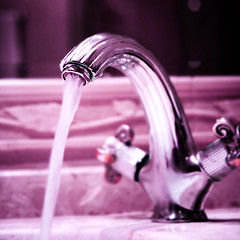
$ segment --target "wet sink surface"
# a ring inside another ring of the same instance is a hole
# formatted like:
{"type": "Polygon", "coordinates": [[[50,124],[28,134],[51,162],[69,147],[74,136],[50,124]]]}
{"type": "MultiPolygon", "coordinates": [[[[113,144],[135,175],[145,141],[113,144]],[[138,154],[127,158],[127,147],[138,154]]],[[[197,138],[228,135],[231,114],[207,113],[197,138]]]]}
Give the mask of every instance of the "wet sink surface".
{"type": "MultiPolygon", "coordinates": [[[[194,223],[153,223],[149,218],[151,214],[150,212],[136,212],[98,216],[69,216],[57,217],[54,219],[52,231],[52,240],[71,239],[82,240],[80,239],[119,240],[141,240],[145,239],[148,240],[164,240],[188,240],[192,239],[196,240],[215,239],[219,240],[223,239],[234,240],[238,240],[240,235],[240,209],[227,209],[207,210],[207,212],[210,222],[194,223]]],[[[40,219],[21,219],[1,220],[0,225],[0,239],[9,239],[28,240],[37,239],[40,223],[40,219]]]]}

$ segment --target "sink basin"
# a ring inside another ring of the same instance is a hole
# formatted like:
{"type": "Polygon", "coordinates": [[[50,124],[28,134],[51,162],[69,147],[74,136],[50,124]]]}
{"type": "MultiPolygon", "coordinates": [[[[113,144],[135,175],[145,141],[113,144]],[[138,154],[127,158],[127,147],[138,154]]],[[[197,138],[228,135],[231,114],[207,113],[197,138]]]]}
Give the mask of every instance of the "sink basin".
{"type": "MultiPolygon", "coordinates": [[[[74,216],[54,217],[51,240],[60,240],[64,239],[79,240],[93,239],[104,240],[138,240],[142,239],[153,240],[193,240],[191,239],[200,240],[208,239],[225,240],[238,240],[240,233],[240,209],[219,209],[217,210],[208,210],[207,213],[210,218],[209,222],[193,223],[177,223],[173,224],[165,223],[153,223],[149,218],[151,212],[135,212],[116,214],[92,216],[74,216]]],[[[32,240],[37,239],[40,222],[38,217],[33,219],[14,219],[2,221],[0,223],[0,235],[1,239],[28,240],[32,240]]]]}

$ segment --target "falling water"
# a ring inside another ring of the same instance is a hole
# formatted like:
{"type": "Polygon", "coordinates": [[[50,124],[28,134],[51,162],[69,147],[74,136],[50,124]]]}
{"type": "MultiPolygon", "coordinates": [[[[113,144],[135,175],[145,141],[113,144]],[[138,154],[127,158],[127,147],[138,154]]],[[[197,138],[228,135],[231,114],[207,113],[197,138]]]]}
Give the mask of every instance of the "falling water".
{"type": "Polygon", "coordinates": [[[69,130],[72,121],[80,102],[82,90],[83,83],[78,76],[68,74],[66,77],[63,96],[61,111],[58,124],[56,131],[51,154],[50,158],[49,171],[46,190],[42,215],[41,223],[40,236],[39,240],[46,240],[50,239],[51,231],[51,226],[55,208],[58,192],[60,181],[60,173],[62,166],[64,151],[69,130]]]}

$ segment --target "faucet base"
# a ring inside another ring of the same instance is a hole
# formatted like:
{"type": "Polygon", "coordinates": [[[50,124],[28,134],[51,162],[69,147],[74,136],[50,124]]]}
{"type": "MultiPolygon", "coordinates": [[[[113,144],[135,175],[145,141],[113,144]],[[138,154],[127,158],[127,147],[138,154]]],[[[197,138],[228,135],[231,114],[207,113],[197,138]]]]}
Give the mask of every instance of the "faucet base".
{"type": "Polygon", "coordinates": [[[170,204],[167,210],[160,209],[158,205],[157,204],[154,208],[154,212],[151,218],[153,222],[199,222],[203,222],[208,221],[207,215],[205,214],[204,210],[190,210],[182,207],[176,204],[170,204]]]}

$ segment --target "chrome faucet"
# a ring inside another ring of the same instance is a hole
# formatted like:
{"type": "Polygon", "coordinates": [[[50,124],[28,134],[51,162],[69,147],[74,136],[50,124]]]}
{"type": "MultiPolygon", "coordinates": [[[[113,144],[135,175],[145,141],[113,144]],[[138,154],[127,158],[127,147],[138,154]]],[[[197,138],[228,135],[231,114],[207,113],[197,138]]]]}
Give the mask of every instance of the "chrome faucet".
{"type": "Polygon", "coordinates": [[[210,187],[214,181],[219,181],[239,165],[240,141],[240,127],[225,118],[221,119],[213,126],[220,139],[202,151],[197,152],[181,103],[169,78],[162,67],[152,54],[131,38],[112,34],[98,34],[88,38],[70,51],[62,61],[60,65],[63,80],[69,74],[78,75],[84,85],[96,78],[101,76],[107,67],[112,67],[118,69],[129,78],[142,102],[149,129],[149,154],[131,145],[134,134],[132,129],[125,125],[121,126],[117,131],[115,136],[110,137],[98,150],[98,159],[106,164],[108,181],[117,182],[122,174],[140,183],[154,205],[153,221],[205,221],[207,217],[203,209],[203,203],[210,187]]]}

